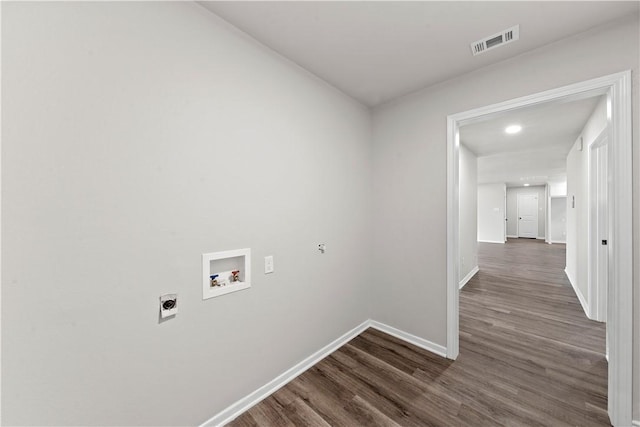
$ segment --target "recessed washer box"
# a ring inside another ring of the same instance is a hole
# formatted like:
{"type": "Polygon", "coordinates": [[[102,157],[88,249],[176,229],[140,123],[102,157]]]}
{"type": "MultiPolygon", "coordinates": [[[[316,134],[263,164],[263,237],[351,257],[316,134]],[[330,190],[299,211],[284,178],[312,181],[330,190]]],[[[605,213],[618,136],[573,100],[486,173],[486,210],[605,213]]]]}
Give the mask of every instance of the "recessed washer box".
{"type": "Polygon", "coordinates": [[[203,284],[203,300],[250,288],[251,284],[251,274],[250,270],[251,262],[251,248],[208,253],[202,254],[203,284]]]}

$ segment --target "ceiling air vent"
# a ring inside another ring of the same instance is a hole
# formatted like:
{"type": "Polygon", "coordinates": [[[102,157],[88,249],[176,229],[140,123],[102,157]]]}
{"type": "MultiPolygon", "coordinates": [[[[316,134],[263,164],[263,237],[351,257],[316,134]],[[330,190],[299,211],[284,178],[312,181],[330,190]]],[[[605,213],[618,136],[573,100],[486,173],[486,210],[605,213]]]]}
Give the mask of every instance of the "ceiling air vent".
{"type": "Polygon", "coordinates": [[[482,39],[471,44],[471,49],[474,56],[503,45],[510,43],[519,39],[519,24],[503,31],[482,39]]]}

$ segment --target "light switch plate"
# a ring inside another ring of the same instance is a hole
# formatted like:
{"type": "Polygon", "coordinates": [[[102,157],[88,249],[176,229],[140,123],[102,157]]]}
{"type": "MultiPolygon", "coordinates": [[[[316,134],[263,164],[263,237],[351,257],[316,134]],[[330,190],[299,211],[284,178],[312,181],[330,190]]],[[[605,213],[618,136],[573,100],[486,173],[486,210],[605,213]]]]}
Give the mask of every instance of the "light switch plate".
{"type": "Polygon", "coordinates": [[[274,271],[274,261],[273,256],[266,256],[265,259],[265,274],[273,273],[274,271]]]}

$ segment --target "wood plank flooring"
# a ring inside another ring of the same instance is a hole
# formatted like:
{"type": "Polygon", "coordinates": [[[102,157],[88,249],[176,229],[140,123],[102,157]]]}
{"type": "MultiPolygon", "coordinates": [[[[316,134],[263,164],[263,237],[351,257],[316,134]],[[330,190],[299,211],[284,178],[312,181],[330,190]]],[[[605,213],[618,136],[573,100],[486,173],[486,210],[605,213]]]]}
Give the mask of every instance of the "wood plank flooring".
{"type": "Polygon", "coordinates": [[[373,329],[364,332],[232,422],[231,426],[572,426],[610,426],[607,414],[607,363],[604,356],[605,336],[604,325],[587,319],[563,271],[565,264],[565,247],[527,239],[510,239],[506,245],[479,243],[479,272],[460,292],[460,355],[456,361],[447,360],[373,329]]]}

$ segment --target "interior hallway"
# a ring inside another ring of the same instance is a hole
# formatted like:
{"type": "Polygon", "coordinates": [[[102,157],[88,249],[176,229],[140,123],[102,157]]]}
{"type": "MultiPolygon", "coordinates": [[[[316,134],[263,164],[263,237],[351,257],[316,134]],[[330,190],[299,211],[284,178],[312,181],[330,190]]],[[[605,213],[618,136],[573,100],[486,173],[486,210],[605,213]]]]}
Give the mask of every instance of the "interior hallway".
{"type": "Polygon", "coordinates": [[[565,245],[550,245],[532,239],[510,239],[506,245],[479,243],[480,271],[460,292],[460,355],[454,363],[373,329],[369,329],[230,424],[236,426],[330,425],[475,426],[521,425],[532,426],[609,426],[607,412],[607,364],[604,356],[605,325],[587,319],[564,273],[565,245]]]}

